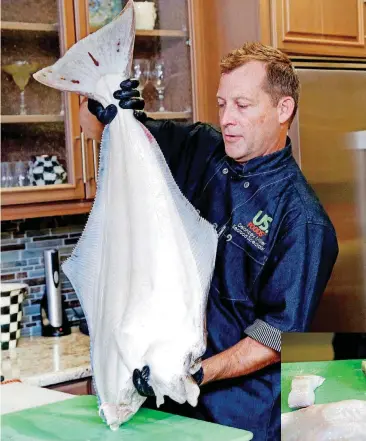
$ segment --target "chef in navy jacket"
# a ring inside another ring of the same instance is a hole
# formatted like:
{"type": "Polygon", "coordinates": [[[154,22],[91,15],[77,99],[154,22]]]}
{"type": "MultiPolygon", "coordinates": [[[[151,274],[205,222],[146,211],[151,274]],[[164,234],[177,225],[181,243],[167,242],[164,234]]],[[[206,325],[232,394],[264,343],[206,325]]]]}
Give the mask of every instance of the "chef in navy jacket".
{"type": "MultiPolygon", "coordinates": [[[[303,332],[308,330],[338,254],[337,238],[333,225],[294,159],[288,129],[296,113],[299,97],[299,79],[288,57],[276,49],[257,43],[247,43],[241,48],[233,51],[221,61],[221,76],[217,95],[220,130],[203,123],[190,124],[150,119],[141,111],[134,114],[154,136],[180,189],[201,215],[215,226],[219,237],[216,263],[207,305],[207,347],[199,377],[195,378],[201,389],[198,406],[179,405],[168,399],[160,409],[225,425],[253,431],[255,440],[280,440],[280,358],[281,332],[303,332]]],[[[135,89],[136,81],[126,80],[115,94],[122,108],[142,109],[144,104],[135,89]]],[[[86,109],[86,101],[80,112],[81,124],[89,137],[99,139],[102,127],[86,109]]],[[[103,108],[99,103],[89,100],[88,108],[103,123],[111,122],[116,112],[114,105],[103,108]]],[[[148,382],[147,370],[136,384],[141,395],[152,395],[148,382]]]]}

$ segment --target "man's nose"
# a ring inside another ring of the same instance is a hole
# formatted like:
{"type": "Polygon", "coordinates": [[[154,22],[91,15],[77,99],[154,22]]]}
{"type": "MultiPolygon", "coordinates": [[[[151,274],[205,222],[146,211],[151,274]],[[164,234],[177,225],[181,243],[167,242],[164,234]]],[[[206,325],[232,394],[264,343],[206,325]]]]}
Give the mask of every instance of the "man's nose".
{"type": "Polygon", "coordinates": [[[226,107],[222,109],[220,114],[221,126],[236,125],[236,120],[235,115],[232,108],[230,106],[226,106],[226,107]]]}

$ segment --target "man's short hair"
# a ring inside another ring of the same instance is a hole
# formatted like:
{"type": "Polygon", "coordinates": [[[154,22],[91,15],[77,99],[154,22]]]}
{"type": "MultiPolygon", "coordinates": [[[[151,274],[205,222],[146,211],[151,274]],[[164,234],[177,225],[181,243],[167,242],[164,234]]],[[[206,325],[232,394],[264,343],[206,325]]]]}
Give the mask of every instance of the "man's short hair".
{"type": "Polygon", "coordinates": [[[288,56],[281,52],[281,51],[270,46],[267,46],[257,42],[249,42],[244,44],[241,48],[232,51],[223,58],[220,63],[221,74],[228,73],[250,61],[261,61],[265,64],[267,75],[266,81],[263,85],[264,91],[270,95],[273,105],[276,107],[281,97],[289,96],[293,98],[295,103],[294,109],[289,121],[289,127],[295,116],[298,106],[300,88],[300,84],[298,76],[288,56]]]}

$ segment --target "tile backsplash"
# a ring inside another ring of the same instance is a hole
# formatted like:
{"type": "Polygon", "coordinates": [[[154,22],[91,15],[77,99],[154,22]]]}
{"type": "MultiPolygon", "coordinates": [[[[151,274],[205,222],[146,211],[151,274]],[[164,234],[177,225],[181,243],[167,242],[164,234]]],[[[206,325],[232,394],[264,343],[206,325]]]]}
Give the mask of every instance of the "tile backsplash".
{"type": "MultiPolygon", "coordinates": [[[[29,294],[23,302],[23,315],[21,336],[41,335],[40,301],[45,291],[45,273],[43,251],[47,249],[59,249],[60,265],[69,257],[82,232],[87,220],[87,215],[76,215],[74,216],[63,216],[46,218],[26,219],[19,221],[2,221],[1,226],[1,282],[26,283],[29,287],[29,294]]],[[[84,315],[72,285],[60,269],[62,295],[66,304],[66,311],[71,325],[76,326],[84,315]]]]}

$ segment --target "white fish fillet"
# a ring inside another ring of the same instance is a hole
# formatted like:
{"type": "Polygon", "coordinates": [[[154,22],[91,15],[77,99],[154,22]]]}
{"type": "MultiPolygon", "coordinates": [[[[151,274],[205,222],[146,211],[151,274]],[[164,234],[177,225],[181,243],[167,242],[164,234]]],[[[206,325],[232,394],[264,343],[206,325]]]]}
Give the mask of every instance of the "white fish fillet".
{"type": "MultiPolygon", "coordinates": [[[[216,255],[217,235],[213,227],[199,215],[181,193],[171,175],[160,149],[152,135],[134,118],[131,110],[123,110],[118,107],[118,115],[104,131],[101,149],[97,195],[85,229],[71,256],[62,267],[73,285],[82,305],[90,332],[92,367],[101,413],[113,430],[127,420],[137,411],[145,399],[138,394],[132,384],[132,371],[149,364],[151,372],[150,382],[160,405],[165,394],[180,403],[187,401],[193,406],[197,404],[199,388],[190,375],[197,371],[206,346],[205,313],[208,292],[216,255]]],[[[105,105],[118,104],[112,95],[122,80],[130,77],[134,37],[134,23],[133,2],[130,0],[118,18],[100,30],[77,43],[51,67],[43,69],[34,75],[37,80],[51,87],[76,92],[93,98],[105,105]]]]}
{"type": "Polygon", "coordinates": [[[320,376],[314,375],[295,376],[292,381],[292,388],[289,395],[288,400],[288,406],[291,408],[295,408],[306,407],[315,404],[315,389],[322,385],[326,378],[320,376]]]}
{"type": "Polygon", "coordinates": [[[366,441],[366,401],[358,400],[346,400],[327,404],[313,405],[307,408],[284,414],[281,417],[281,441],[366,441]]]}

